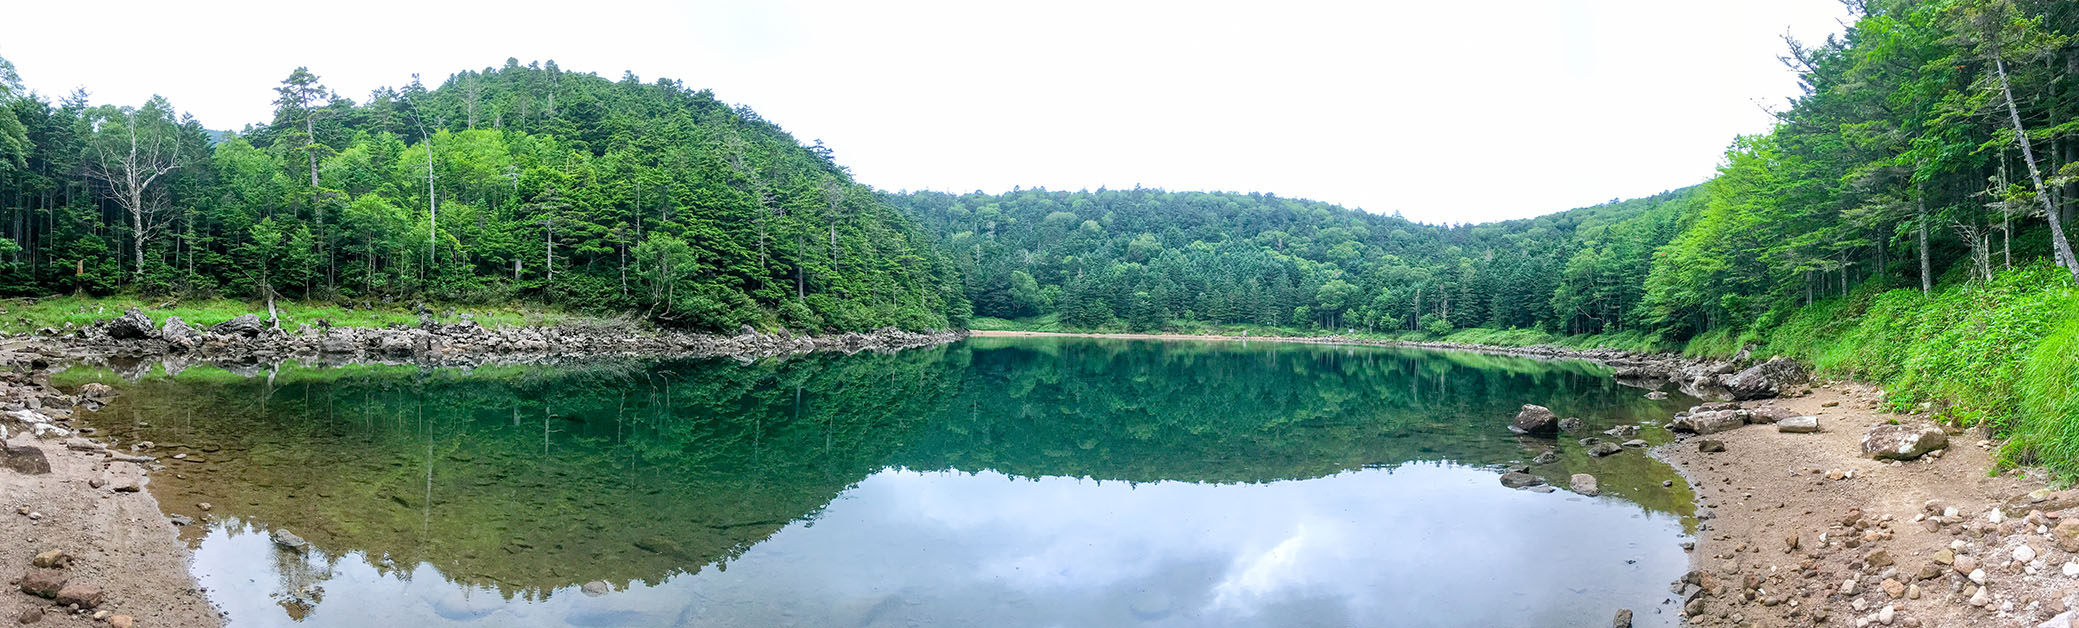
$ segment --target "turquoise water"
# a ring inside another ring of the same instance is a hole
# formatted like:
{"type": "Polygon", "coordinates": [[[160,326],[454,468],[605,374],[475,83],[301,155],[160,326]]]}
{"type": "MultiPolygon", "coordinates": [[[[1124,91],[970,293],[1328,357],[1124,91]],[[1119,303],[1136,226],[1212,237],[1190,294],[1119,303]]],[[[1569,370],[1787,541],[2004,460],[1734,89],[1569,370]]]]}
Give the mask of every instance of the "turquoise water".
{"type": "Polygon", "coordinates": [[[207,367],[123,383],[108,372],[68,371],[60,380],[118,382],[125,393],[92,420],[120,440],[153,440],[169,467],[150,486],[167,511],[203,520],[183,533],[195,548],[195,573],[235,626],[1379,626],[1602,625],[1619,606],[1637,610],[1641,626],[1675,624],[1666,584],[1684,572],[1690,493],[1673,471],[1635,450],[1596,460],[1574,442],[1516,438],[1503,427],[1522,403],[1537,403],[1587,420],[1590,430],[1668,417],[1686,400],[1650,401],[1594,365],[1451,353],[1270,343],[1160,342],[991,338],[893,354],[819,355],[757,361],[710,360],[456,369],[368,366],[322,369],[288,366],[250,379],[207,367]],[[1597,474],[1602,496],[1508,490],[1495,481],[1500,468],[1556,445],[1559,461],[1532,469],[1563,487],[1569,473],[1597,474]],[[315,545],[307,557],[278,550],[267,538],[272,529],[289,529],[315,545]]]}

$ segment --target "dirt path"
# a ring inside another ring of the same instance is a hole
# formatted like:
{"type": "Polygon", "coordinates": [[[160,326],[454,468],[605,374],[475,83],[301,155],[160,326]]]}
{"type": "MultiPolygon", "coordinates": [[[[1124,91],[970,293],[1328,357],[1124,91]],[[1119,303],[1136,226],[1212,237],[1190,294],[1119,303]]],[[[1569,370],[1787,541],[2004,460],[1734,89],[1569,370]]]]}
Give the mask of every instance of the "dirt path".
{"type": "MultiPolygon", "coordinates": [[[[1843,384],[1817,388],[1812,395],[1764,402],[1819,417],[1822,433],[1782,433],[1773,425],[1755,425],[1669,444],[1656,453],[1686,473],[1696,490],[1703,525],[1692,554],[1696,601],[1688,606],[1693,626],[1860,626],[1864,625],[1937,626],[2034,626],[2065,610],[2066,597],[2079,591],[2078,565],[2064,567],[2076,557],[2051,540],[2058,517],[2042,514],[2009,517],[1989,514],[2003,501],[2041,488],[2042,483],[2008,474],[1990,477],[1994,457],[1975,434],[1952,433],[1947,451],[1902,464],[1863,458],[1859,442],[1868,429],[1888,422],[1925,423],[1924,417],[1889,414],[1875,408],[1881,393],[1867,386],[1843,384]],[[1978,589],[1970,573],[1979,569],[1988,589],[1979,606],[1971,602],[1978,589]],[[1701,439],[1722,441],[1725,452],[1700,453],[1701,439]]],[[[2059,493],[2021,510],[2061,508],[2070,494],[2059,493]]]]}

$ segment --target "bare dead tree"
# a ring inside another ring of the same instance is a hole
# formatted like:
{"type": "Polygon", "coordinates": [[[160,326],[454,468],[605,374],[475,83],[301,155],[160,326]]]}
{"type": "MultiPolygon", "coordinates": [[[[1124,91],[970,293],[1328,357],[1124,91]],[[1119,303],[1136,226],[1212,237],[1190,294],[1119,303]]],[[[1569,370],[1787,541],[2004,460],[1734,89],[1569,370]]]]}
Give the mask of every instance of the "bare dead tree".
{"type": "Polygon", "coordinates": [[[103,184],[103,192],[127,213],[131,221],[135,275],[141,279],[144,273],[145,251],[152,235],[165,226],[161,216],[166,205],[165,185],[157,185],[164,176],[177,170],[185,164],[177,129],[169,118],[172,112],[161,110],[159,104],[153,102],[142,109],[103,109],[104,118],[97,121],[97,132],[120,134],[113,137],[101,137],[90,143],[91,158],[85,166],[90,176],[103,184]],[[105,127],[119,123],[123,128],[112,132],[105,127]],[[151,125],[141,133],[139,126],[151,125]]]}

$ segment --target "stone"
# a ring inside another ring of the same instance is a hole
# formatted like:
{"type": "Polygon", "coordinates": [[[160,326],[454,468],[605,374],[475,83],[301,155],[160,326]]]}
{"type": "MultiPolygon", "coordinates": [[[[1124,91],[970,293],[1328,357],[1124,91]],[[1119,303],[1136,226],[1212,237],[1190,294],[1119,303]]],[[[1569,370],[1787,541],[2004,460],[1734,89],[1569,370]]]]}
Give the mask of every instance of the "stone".
{"type": "Polygon", "coordinates": [[[1570,478],[1570,488],[1575,492],[1587,496],[1594,496],[1599,495],[1599,489],[1597,480],[1592,474],[1573,474],[1570,478]]]}
{"type": "Polygon", "coordinates": [[[133,617],[129,615],[112,615],[107,620],[110,628],[135,628],[135,621],[133,617]]]}
{"type": "Polygon", "coordinates": [[[61,550],[51,549],[37,554],[31,561],[32,567],[58,569],[68,566],[71,562],[71,557],[61,550]]]}
{"type": "Polygon", "coordinates": [[[1576,432],[1583,428],[1585,424],[1584,420],[1578,417],[1569,417],[1560,420],[1557,425],[1559,430],[1563,432],[1576,432]]]}
{"type": "Polygon", "coordinates": [[[1877,622],[1888,625],[1894,622],[1896,615],[1895,607],[1892,605],[1887,605],[1877,612],[1877,622]]]}
{"type": "Polygon", "coordinates": [[[1503,486],[1510,488],[1525,488],[1545,484],[1545,479],[1527,473],[1515,472],[1501,474],[1500,481],[1503,486]]]}
{"type": "Polygon", "coordinates": [[[588,596],[596,597],[604,595],[610,592],[610,585],[603,581],[595,580],[584,583],[581,588],[582,592],[588,596]]]}
{"type": "Polygon", "coordinates": [[[1977,571],[1978,561],[1974,556],[1964,555],[1955,558],[1952,568],[1957,572],[1961,574],[1968,574],[1977,571]]]}
{"type": "Polygon", "coordinates": [[[2037,628],[2074,628],[2079,625],[2079,617],[2075,617],[2075,612],[2070,610],[2061,612],[2045,621],[2037,625],[2037,628]]]}
{"type": "Polygon", "coordinates": [[[21,475],[42,475],[49,474],[51,470],[47,457],[40,448],[28,445],[13,447],[0,443],[0,467],[21,475]]]}
{"type": "Polygon", "coordinates": [[[266,329],[266,325],[256,314],[247,313],[223,322],[211,327],[210,332],[217,334],[231,336],[243,336],[249,338],[256,338],[266,329]]]}
{"type": "Polygon", "coordinates": [[[1757,424],[1773,424],[1799,415],[1787,408],[1770,405],[1750,408],[1749,422],[1757,424]]]}
{"type": "Polygon", "coordinates": [[[54,598],[66,584],[67,580],[65,572],[54,569],[32,568],[19,579],[18,587],[21,592],[38,597],[49,598],[54,598]]]}
{"type": "Polygon", "coordinates": [[[1558,417],[1547,408],[1535,405],[1524,404],[1509,426],[1510,431],[1518,434],[1541,435],[1550,436],[1559,432],[1558,417]]]}
{"type": "Polygon", "coordinates": [[[1726,450],[1725,444],[1721,441],[1708,439],[1703,439],[1698,441],[1698,451],[1702,453],[1711,453],[1722,452],[1726,450]]]}
{"type": "Polygon", "coordinates": [[[301,554],[310,551],[310,543],[306,540],[285,529],[277,528],[270,532],[270,538],[274,544],[281,548],[301,554]]]}
{"type": "Polygon", "coordinates": [[[1598,442],[1589,448],[1588,453],[1596,457],[1604,457],[1618,453],[1623,451],[1623,447],[1617,444],[1606,442],[1598,442]]]}
{"type": "Polygon", "coordinates": [[[1632,628],[1633,622],[1633,610],[1626,608],[1617,611],[1613,619],[1613,628],[1632,628]]]}
{"type": "Polygon", "coordinates": [[[1904,596],[1907,588],[1905,584],[1895,579],[1887,578],[1880,585],[1885,594],[1891,598],[1896,599],[1904,596]]]}
{"type": "Polygon", "coordinates": [[[1968,579],[1975,584],[1981,585],[1985,585],[1988,579],[1988,575],[1982,568],[1972,570],[1968,575],[1968,579]]]}
{"type": "Polygon", "coordinates": [[[1632,439],[1621,443],[1621,447],[1632,448],[1643,448],[1647,447],[1651,444],[1642,439],[1632,439]]]}
{"type": "Polygon", "coordinates": [[[17,617],[17,622],[24,625],[36,623],[43,618],[44,611],[42,607],[30,607],[23,610],[17,617]]]}
{"type": "Polygon", "coordinates": [[[1875,550],[1866,555],[1863,562],[1871,568],[1879,568],[1891,566],[1895,564],[1894,558],[1885,550],[1875,550]]]}
{"type": "Polygon", "coordinates": [[[1930,451],[1946,447],[1948,443],[1947,436],[1940,428],[1930,425],[1886,424],[1872,429],[1863,437],[1861,447],[1863,455],[1877,459],[1904,460],[1916,459],[1930,451]]]}
{"type": "Polygon", "coordinates": [[[1943,565],[1952,565],[1955,561],[1955,556],[1953,550],[1945,548],[1938,551],[1932,557],[1933,562],[1943,565]]]}
{"type": "Polygon", "coordinates": [[[1557,462],[1559,457],[1557,453],[1556,449],[1547,449],[1532,459],[1532,463],[1538,465],[1545,465],[1557,462]]]}
{"type": "Polygon", "coordinates": [[[1991,599],[1989,592],[1989,588],[1981,587],[1970,597],[1969,602],[1972,606],[1983,607],[1990,603],[1991,599]]]}
{"type": "Polygon", "coordinates": [[[2052,540],[2056,542],[2061,549],[2068,552],[2079,552],[2079,517],[2068,517],[2060,520],[2058,524],[2051,529],[2050,534],[2052,540]]]}
{"type": "Polygon", "coordinates": [[[58,605],[76,605],[82,609],[92,609],[99,605],[103,598],[103,592],[99,587],[90,585],[73,583],[65,585],[58,591],[54,600],[58,605]]]}
{"type": "Polygon", "coordinates": [[[1670,430],[1681,432],[1691,432],[1702,435],[1706,435],[1725,431],[1745,425],[1748,414],[1745,410],[1706,410],[1690,414],[1685,417],[1680,417],[1670,422],[1668,426],[1670,430]]]}
{"type": "Polygon", "coordinates": [[[134,306],[125,310],[123,315],[106,323],[105,330],[110,338],[120,340],[132,340],[149,338],[156,335],[152,321],[134,306]]]}
{"type": "Polygon", "coordinates": [[[2079,561],[2067,561],[2063,566],[2061,571],[2064,576],[2069,577],[2079,577],[2079,561]]]}
{"type": "Polygon", "coordinates": [[[2031,547],[2025,544],[2015,547],[2012,551],[2012,555],[2015,560],[2023,563],[2027,563],[2033,561],[2037,555],[2036,551],[2031,547]]]}
{"type": "Polygon", "coordinates": [[[1808,379],[1805,370],[1792,359],[1781,357],[1775,357],[1764,363],[1722,378],[1721,383],[1735,400],[1750,400],[1776,397],[1804,386],[1808,379]]]}
{"type": "Polygon", "coordinates": [[[1815,433],[1821,430],[1817,416],[1797,416],[1780,420],[1776,423],[1778,431],[1784,433],[1815,433]]]}

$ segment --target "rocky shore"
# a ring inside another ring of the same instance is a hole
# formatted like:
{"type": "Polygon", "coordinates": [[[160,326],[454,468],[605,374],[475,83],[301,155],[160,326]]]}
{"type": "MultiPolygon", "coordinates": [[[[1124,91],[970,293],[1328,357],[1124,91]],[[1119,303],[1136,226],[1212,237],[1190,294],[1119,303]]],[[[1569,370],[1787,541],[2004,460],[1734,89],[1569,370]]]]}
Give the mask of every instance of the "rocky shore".
{"type": "Polygon", "coordinates": [[[19,346],[48,360],[106,364],[120,371],[163,365],[170,373],[204,362],[235,370],[290,360],[313,365],[372,363],[469,366],[485,363],[539,362],[609,357],[730,357],[746,359],[823,351],[890,351],[948,343],[965,337],[961,331],[910,332],[894,328],[819,336],[801,335],[782,329],[767,334],[744,325],[736,335],[705,334],[650,328],[623,321],[601,320],[552,326],[488,328],[464,316],[444,323],[425,313],[417,325],[375,328],[298,325],[293,331],[251,313],[206,328],[191,325],[175,316],[157,322],[133,308],[120,316],[83,327],[41,329],[19,346]]]}

